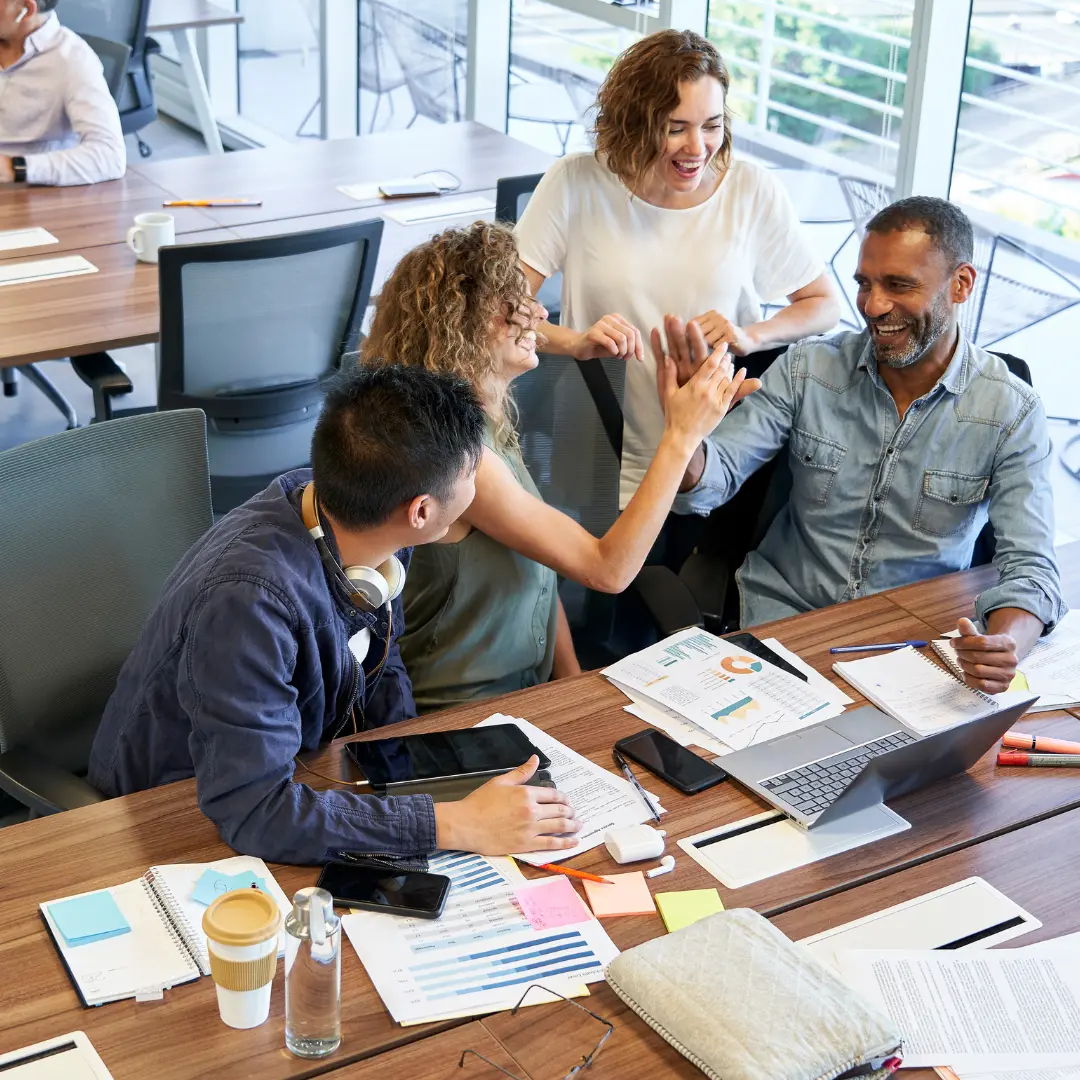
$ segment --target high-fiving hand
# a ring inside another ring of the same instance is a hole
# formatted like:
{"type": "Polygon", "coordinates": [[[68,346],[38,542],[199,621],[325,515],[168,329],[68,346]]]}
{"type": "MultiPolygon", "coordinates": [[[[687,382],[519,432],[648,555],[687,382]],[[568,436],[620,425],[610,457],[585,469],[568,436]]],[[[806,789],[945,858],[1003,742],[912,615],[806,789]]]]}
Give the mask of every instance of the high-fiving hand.
{"type": "Polygon", "coordinates": [[[600,319],[591,327],[579,335],[572,351],[573,357],[578,360],[605,358],[643,361],[644,349],[641,331],[619,314],[609,314],[600,319]]]}
{"type": "Polygon", "coordinates": [[[727,344],[731,353],[737,356],[744,356],[756,349],[755,343],[746,331],[715,310],[711,310],[691,320],[700,328],[706,342],[713,349],[723,343],[727,344]]]}

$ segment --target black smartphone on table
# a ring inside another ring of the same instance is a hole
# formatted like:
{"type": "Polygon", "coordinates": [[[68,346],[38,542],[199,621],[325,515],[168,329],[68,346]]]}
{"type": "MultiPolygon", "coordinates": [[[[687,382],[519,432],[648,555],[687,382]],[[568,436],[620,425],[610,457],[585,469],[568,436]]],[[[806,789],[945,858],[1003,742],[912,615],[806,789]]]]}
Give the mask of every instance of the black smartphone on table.
{"type": "Polygon", "coordinates": [[[639,764],[681,792],[688,795],[695,794],[725,780],[728,776],[725,771],[700,757],[663,733],[651,728],[646,729],[616,742],[615,747],[623,756],[639,764]]]}
{"type": "Polygon", "coordinates": [[[521,765],[535,754],[539,759],[539,770],[550,769],[550,759],[533,745],[523,731],[514,724],[498,724],[489,726],[393,737],[346,743],[346,752],[377,792],[406,794],[425,784],[450,781],[465,777],[481,782],[487,778],[507,772],[521,765]]]}
{"type": "Polygon", "coordinates": [[[324,867],[316,884],[330,893],[337,905],[404,916],[435,919],[441,915],[451,887],[451,880],[448,876],[423,872],[403,871],[356,866],[340,863],[330,863],[324,867]]]}
{"type": "Polygon", "coordinates": [[[809,682],[808,676],[786,660],[748,631],[725,636],[724,640],[736,647],[744,650],[754,656],[767,662],[804,682],[809,682]]]}

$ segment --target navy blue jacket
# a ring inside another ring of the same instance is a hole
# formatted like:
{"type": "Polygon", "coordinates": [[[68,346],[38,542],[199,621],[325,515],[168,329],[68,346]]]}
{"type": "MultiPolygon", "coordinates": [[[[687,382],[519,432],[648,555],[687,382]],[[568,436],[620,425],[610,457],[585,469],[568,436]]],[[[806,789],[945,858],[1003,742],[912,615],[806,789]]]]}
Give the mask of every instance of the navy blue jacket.
{"type": "MultiPolygon", "coordinates": [[[[88,780],[107,795],[120,795],[195,776],[199,806],[235,850],[276,861],[317,864],[334,848],[406,855],[435,850],[434,808],[429,796],[378,798],[339,787],[322,793],[293,780],[295,754],[316,749],[326,739],[352,731],[352,708],[366,728],[415,716],[411,685],[395,642],[380,674],[368,677],[384,655],[387,615],[357,611],[327,572],[300,515],[300,495],[311,471],[299,470],[278,478],[264,491],[228,514],[195,544],[172,573],[134,651],[124,665],[93,744],[88,780]],[[366,625],[373,637],[362,666],[349,650],[348,639],[366,625]]],[[[394,638],[403,630],[400,598],[392,604],[394,638]]],[[[412,552],[397,553],[407,567],[412,552]]]]}

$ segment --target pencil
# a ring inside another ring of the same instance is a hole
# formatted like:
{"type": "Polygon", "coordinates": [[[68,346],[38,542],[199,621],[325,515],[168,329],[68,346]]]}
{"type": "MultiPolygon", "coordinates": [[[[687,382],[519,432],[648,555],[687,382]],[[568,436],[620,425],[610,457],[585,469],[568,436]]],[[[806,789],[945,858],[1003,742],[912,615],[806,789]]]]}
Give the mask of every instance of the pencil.
{"type": "Polygon", "coordinates": [[[539,869],[597,883],[610,884],[615,884],[608,878],[554,864],[535,864],[539,869]]]}
{"type": "Polygon", "coordinates": [[[254,207],[262,205],[262,200],[246,198],[213,198],[209,199],[185,200],[168,200],[163,202],[163,207],[226,207],[230,206],[243,207],[254,207]]]}

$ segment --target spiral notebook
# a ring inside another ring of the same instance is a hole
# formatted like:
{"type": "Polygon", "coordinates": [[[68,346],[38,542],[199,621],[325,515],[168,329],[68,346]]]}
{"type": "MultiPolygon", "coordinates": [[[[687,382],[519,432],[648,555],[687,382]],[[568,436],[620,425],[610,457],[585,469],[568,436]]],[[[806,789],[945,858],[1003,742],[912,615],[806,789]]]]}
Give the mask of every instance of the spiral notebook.
{"type": "Polygon", "coordinates": [[[968,687],[911,646],[891,653],[876,655],[853,661],[834,663],[832,669],[881,710],[920,734],[930,734],[998,711],[1002,705],[988,695],[968,687]]]}
{"type": "Polygon", "coordinates": [[[141,878],[105,889],[61,898],[39,905],[40,911],[84,1006],[95,1006],[129,998],[158,997],[162,991],[210,973],[206,939],[200,925],[206,906],[192,898],[197,884],[207,868],[229,876],[247,871],[262,879],[285,916],[292,909],[289,901],[262,860],[244,855],[208,863],[153,866],[141,878]]]}

